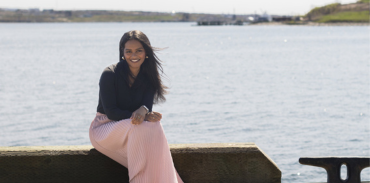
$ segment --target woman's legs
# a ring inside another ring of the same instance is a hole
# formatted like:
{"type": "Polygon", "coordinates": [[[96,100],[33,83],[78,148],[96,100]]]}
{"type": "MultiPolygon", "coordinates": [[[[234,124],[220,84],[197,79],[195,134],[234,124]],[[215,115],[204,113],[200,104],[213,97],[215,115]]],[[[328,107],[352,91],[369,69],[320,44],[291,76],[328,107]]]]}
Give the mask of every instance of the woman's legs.
{"type": "Polygon", "coordinates": [[[149,122],[145,121],[139,125],[132,125],[129,119],[118,121],[107,121],[106,115],[105,118],[100,117],[95,119],[92,123],[90,130],[90,139],[93,145],[96,149],[129,169],[130,183],[182,183],[181,179],[178,175],[173,165],[172,157],[170,151],[162,126],[159,122],[149,122]]]}
{"type": "Polygon", "coordinates": [[[173,164],[172,158],[168,144],[162,126],[159,122],[146,122],[146,121],[139,125],[135,125],[131,128],[131,132],[129,137],[128,146],[128,163],[130,179],[134,182],[153,183],[151,182],[166,183],[164,182],[173,183],[177,182],[176,171],[173,164]],[[143,171],[143,173],[139,172],[143,171]]]}
{"type": "Polygon", "coordinates": [[[109,157],[127,168],[127,138],[130,128],[130,124],[128,120],[116,121],[112,121],[108,119],[106,115],[98,113],[96,117],[92,123],[90,127],[89,136],[90,136],[90,140],[95,149],[109,157]]]}

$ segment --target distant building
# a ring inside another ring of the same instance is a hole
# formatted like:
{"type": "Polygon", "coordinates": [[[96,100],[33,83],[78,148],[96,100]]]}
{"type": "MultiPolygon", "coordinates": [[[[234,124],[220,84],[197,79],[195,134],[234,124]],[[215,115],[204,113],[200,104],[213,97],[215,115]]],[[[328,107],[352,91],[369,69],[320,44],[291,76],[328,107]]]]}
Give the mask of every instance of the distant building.
{"type": "Polygon", "coordinates": [[[41,12],[46,13],[54,13],[54,10],[52,9],[45,9],[41,12]]]}
{"type": "Polygon", "coordinates": [[[28,12],[35,13],[39,13],[40,11],[40,9],[38,8],[33,8],[28,10],[30,11],[28,12]]]}
{"type": "Polygon", "coordinates": [[[188,22],[190,19],[190,14],[188,13],[184,13],[183,12],[181,21],[183,21],[188,22]]]}
{"type": "Polygon", "coordinates": [[[232,15],[232,20],[235,21],[236,19],[236,15],[234,15],[236,14],[232,15]]]}
{"type": "Polygon", "coordinates": [[[248,21],[252,23],[263,22],[268,22],[272,21],[272,17],[265,12],[264,14],[260,15],[256,14],[252,15],[249,16],[247,20],[248,21]]]}
{"type": "Polygon", "coordinates": [[[259,17],[259,21],[264,22],[271,22],[272,21],[272,17],[268,14],[266,12],[259,17]]]}
{"type": "Polygon", "coordinates": [[[65,16],[67,17],[71,17],[72,15],[72,11],[64,11],[65,16]]]}
{"type": "Polygon", "coordinates": [[[295,20],[293,16],[273,16],[272,19],[273,21],[278,22],[291,21],[295,20]]]}

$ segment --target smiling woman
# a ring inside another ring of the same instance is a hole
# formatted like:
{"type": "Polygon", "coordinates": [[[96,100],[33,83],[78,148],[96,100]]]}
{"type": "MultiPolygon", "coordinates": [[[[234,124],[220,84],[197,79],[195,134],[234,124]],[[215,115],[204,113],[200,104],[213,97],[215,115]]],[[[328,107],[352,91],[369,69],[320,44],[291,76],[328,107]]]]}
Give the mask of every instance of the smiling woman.
{"type": "Polygon", "coordinates": [[[140,70],[140,67],[146,58],[148,58],[142,45],[140,42],[134,39],[133,39],[126,42],[124,50],[124,57],[122,57],[123,61],[126,58],[127,63],[129,66],[131,72],[130,73],[132,74],[130,78],[130,87],[134,80],[134,79],[138,74],[140,70]]]}
{"type": "Polygon", "coordinates": [[[127,32],[122,36],[120,43],[120,61],[106,68],[101,75],[100,82],[99,102],[96,116],[91,124],[89,133],[92,145],[99,151],[129,169],[130,183],[145,183],[149,182],[168,183],[181,183],[183,182],[175,170],[168,144],[160,121],[162,117],[161,113],[152,111],[153,103],[165,100],[164,96],[166,87],[162,83],[158,70],[162,71],[161,65],[154,52],[146,35],[140,31],[135,30],[127,32]]]}

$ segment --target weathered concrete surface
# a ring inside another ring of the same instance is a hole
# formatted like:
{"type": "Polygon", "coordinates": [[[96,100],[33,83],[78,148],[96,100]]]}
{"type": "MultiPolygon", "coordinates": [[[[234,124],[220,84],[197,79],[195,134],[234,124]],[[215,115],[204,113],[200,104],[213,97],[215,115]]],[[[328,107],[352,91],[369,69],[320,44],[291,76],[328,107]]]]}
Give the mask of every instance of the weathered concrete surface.
{"type": "MultiPolygon", "coordinates": [[[[128,173],[127,169],[114,161],[98,152],[91,146],[37,146],[33,147],[0,147],[0,182],[13,183],[76,183],[103,183],[128,182],[128,173]]],[[[281,182],[281,172],[273,161],[261,150],[253,143],[225,143],[217,144],[211,143],[209,144],[171,144],[170,147],[175,166],[185,183],[277,183],[281,182]]]]}

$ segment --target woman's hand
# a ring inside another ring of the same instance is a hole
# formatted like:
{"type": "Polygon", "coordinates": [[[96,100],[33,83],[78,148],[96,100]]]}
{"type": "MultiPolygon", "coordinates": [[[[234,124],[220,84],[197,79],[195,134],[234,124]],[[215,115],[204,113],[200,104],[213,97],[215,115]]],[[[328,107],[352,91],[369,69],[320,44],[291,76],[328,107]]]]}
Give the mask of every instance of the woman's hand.
{"type": "Polygon", "coordinates": [[[141,107],[137,109],[137,110],[133,112],[131,117],[129,118],[133,121],[130,122],[135,125],[141,124],[144,121],[147,111],[142,105],[141,107]]]}
{"type": "Polygon", "coordinates": [[[162,114],[158,112],[153,112],[155,111],[151,112],[147,114],[146,113],[145,120],[145,121],[156,122],[160,121],[162,118],[162,114]]]}

